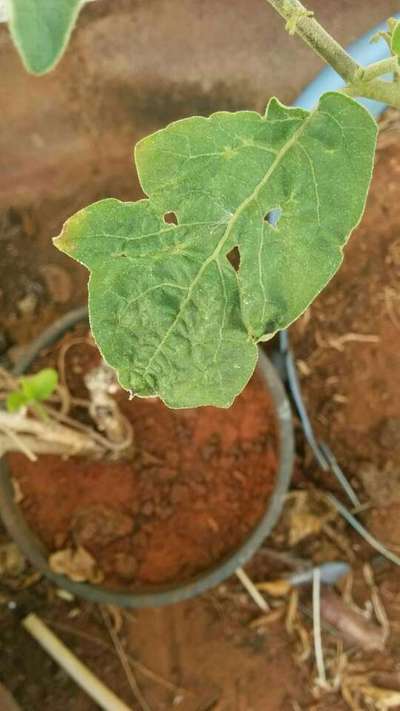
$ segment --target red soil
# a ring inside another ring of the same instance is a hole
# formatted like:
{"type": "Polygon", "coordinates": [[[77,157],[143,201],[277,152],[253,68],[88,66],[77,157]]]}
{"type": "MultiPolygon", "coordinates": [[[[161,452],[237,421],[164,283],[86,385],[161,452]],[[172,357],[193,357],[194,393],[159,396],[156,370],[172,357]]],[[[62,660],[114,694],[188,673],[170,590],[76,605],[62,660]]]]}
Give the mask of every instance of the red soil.
{"type": "MultiPolygon", "coordinates": [[[[170,410],[157,400],[139,399],[128,401],[126,393],[119,395],[120,406],[133,424],[135,435],[135,452],[129,459],[117,461],[90,461],[77,458],[66,460],[53,456],[42,456],[38,463],[31,463],[20,453],[9,457],[12,473],[18,480],[24,497],[21,506],[28,522],[51,551],[80,544],[92,553],[105,575],[105,585],[131,587],[146,584],[154,585],[185,580],[211,566],[239,546],[261,518],[274,485],[277,468],[277,435],[273,403],[257,373],[231,408],[226,410],[209,407],[189,410],[170,410]]],[[[73,393],[83,395],[82,371],[87,370],[93,348],[82,343],[70,348],[67,360],[68,384],[73,393]]]]}

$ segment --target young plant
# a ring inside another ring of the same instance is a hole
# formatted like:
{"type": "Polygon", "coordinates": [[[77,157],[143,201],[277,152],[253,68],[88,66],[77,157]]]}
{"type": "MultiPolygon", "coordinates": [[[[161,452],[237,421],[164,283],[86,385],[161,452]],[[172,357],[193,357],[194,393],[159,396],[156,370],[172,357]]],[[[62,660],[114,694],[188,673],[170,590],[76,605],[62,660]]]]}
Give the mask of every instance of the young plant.
{"type": "Polygon", "coordinates": [[[31,73],[38,75],[46,73],[52,69],[61,57],[67,44],[80,10],[86,0],[6,0],[6,8],[8,16],[10,33],[16,47],[27,70],[31,73]]]}
{"type": "Polygon", "coordinates": [[[85,401],[91,421],[90,425],[84,424],[76,416],[74,410],[74,401],[66,386],[59,384],[57,371],[52,368],[45,368],[34,375],[17,378],[0,367],[0,457],[8,451],[22,451],[34,462],[39,454],[57,454],[62,456],[85,455],[98,457],[119,454],[133,445],[133,432],[130,424],[119,410],[118,405],[112,396],[115,389],[114,372],[103,363],[87,372],[85,380],[88,390],[88,400],[85,401]]]}
{"type": "Polygon", "coordinates": [[[336,43],[297,0],[268,0],[285,19],[289,32],[298,34],[343,77],[346,83],[343,91],[326,93],[312,111],[283,106],[275,97],[270,100],[264,116],[252,111],[220,112],[206,118],[194,117],[176,122],[137,143],[135,151],[136,166],[146,199],[125,203],[113,199],[101,200],[69,218],[55,244],[90,270],[89,305],[92,333],[106,361],[117,370],[120,385],[139,396],[158,396],[172,408],[206,405],[229,406],[250,378],[257,361],[257,345],[297,319],[332,278],[342,262],[344,245],[362,217],[372,172],[377,128],[374,118],[352,96],[367,96],[400,107],[400,82],[379,79],[390,70],[398,76],[398,23],[389,24],[389,35],[393,56],[381,63],[362,68],[336,43]],[[229,259],[236,248],[241,260],[236,270],[229,259]]]}
{"type": "Polygon", "coordinates": [[[42,402],[48,399],[56,390],[58,383],[58,373],[52,368],[45,368],[36,374],[31,376],[27,376],[19,378],[19,387],[8,394],[6,401],[6,406],[9,413],[15,412],[25,407],[31,407],[39,417],[46,418],[46,412],[42,406],[42,402]]]}

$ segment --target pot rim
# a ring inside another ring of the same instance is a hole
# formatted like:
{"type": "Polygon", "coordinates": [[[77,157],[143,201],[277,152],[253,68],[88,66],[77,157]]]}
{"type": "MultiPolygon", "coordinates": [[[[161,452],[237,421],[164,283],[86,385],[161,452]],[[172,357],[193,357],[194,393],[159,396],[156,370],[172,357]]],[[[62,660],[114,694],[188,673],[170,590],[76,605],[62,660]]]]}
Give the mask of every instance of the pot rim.
{"type": "MultiPolygon", "coordinates": [[[[271,395],[274,404],[278,431],[279,464],[273,492],[267,503],[266,511],[254,529],[241,545],[233,552],[204,572],[198,574],[192,579],[183,583],[144,587],[140,591],[110,590],[100,585],[74,582],[65,576],[53,572],[48,565],[46,548],[27,524],[19,507],[14,500],[14,492],[8,465],[3,457],[0,461],[0,514],[9,533],[26,557],[41,572],[56,585],[75,595],[97,603],[139,608],[160,606],[179,602],[197,595],[219,584],[231,575],[248,561],[271,531],[279,517],[291,478],[294,456],[294,438],[290,405],[282,384],[275,370],[261,349],[259,353],[258,369],[271,395]]],[[[42,349],[52,345],[69,330],[80,322],[88,319],[88,312],[86,306],[74,310],[59,319],[39,336],[26,351],[14,369],[16,376],[25,372],[42,349]]]]}

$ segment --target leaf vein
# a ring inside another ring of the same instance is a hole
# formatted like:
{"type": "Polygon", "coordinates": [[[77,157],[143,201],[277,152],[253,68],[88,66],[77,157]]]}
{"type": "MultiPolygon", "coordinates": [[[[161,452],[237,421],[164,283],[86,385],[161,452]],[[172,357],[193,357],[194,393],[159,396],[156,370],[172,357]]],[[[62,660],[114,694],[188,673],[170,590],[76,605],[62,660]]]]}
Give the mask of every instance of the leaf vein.
{"type": "Polygon", "coordinates": [[[183,311],[191,299],[193,291],[197,284],[203,273],[210,263],[216,259],[229,238],[237,221],[242,213],[252,201],[256,199],[260,191],[267,183],[289,150],[294,146],[315,113],[315,108],[303,121],[301,125],[287,142],[280,150],[265,175],[252,192],[239,206],[233,214],[232,218],[227,224],[227,228],[221,238],[212,254],[204,261],[197,273],[188,289],[188,293],[182,303],[181,308],[161,339],[143,372],[143,377],[147,374],[152,364],[177,324],[183,311]]]}

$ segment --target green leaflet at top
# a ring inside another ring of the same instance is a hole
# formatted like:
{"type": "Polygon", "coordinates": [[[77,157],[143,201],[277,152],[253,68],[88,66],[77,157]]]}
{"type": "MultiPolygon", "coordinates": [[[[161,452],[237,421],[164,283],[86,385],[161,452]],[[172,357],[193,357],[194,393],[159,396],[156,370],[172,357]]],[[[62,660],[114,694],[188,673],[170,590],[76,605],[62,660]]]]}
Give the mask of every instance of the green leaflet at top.
{"type": "Polygon", "coordinates": [[[377,127],[369,113],[351,98],[335,93],[327,93],[313,112],[283,106],[272,98],[264,117],[254,112],[217,113],[208,118],[195,117],[179,121],[141,141],[136,148],[136,162],[141,183],[149,199],[125,204],[112,198],[91,205],[68,220],[55,245],[90,269],[89,300],[91,328],[105,360],[117,370],[122,386],[141,396],[159,395],[171,408],[207,405],[228,406],[248,381],[257,361],[257,343],[293,322],[308,306],[340,266],[344,244],[361,217],[371,176],[377,127]],[[227,258],[234,247],[239,247],[240,263],[237,272],[227,258]],[[168,224],[163,217],[171,211],[176,216],[177,224],[168,224]]]}
{"type": "Polygon", "coordinates": [[[391,47],[392,53],[398,57],[400,57],[400,21],[394,22],[393,28],[391,34],[391,47]]]}
{"type": "Polygon", "coordinates": [[[50,70],[61,57],[84,0],[8,0],[8,5],[10,17],[9,22],[11,35],[27,70],[35,74],[42,74],[50,70]]]}

